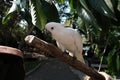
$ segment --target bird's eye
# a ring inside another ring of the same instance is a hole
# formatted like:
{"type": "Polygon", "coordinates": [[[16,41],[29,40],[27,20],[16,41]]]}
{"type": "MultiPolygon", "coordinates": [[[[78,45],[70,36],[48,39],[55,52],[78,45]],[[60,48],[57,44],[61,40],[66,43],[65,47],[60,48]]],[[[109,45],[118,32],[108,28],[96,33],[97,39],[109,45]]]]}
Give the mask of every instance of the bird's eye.
{"type": "Polygon", "coordinates": [[[55,27],[51,27],[51,30],[55,29],[53,28],[55,27]]]}

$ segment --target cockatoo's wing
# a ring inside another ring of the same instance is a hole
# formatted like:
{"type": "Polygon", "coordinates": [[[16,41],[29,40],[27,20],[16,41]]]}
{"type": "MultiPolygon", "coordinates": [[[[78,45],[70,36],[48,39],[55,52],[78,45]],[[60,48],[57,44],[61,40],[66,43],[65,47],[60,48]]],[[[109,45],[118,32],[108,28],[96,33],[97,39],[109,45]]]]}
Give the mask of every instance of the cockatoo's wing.
{"type": "Polygon", "coordinates": [[[78,34],[80,33],[76,31],[76,33],[74,35],[74,44],[76,48],[75,53],[76,58],[80,61],[84,63],[86,62],[84,61],[82,53],[83,49],[82,39],[80,34],[78,34]]]}
{"type": "Polygon", "coordinates": [[[60,50],[61,48],[62,52],[66,52],[70,54],[69,55],[73,57],[73,53],[70,52],[64,48],[65,47],[61,45],[63,44],[60,44],[57,40],[56,43],[60,50]]]}
{"type": "Polygon", "coordinates": [[[57,46],[63,51],[61,52],[65,52],[66,51],[64,47],[63,45],[62,47],[62,43],[61,45],[57,40],[56,42],[57,46]]]}

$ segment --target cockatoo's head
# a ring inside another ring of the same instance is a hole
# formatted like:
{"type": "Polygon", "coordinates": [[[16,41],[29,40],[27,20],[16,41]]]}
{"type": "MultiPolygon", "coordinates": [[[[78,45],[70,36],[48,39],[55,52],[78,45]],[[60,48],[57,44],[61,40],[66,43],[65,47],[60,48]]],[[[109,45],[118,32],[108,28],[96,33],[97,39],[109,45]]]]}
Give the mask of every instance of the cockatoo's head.
{"type": "Polygon", "coordinates": [[[60,30],[63,30],[64,26],[62,24],[54,22],[50,22],[45,25],[45,29],[50,35],[51,33],[51,37],[52,36],[57,33],[62,31],[60,30]]]}

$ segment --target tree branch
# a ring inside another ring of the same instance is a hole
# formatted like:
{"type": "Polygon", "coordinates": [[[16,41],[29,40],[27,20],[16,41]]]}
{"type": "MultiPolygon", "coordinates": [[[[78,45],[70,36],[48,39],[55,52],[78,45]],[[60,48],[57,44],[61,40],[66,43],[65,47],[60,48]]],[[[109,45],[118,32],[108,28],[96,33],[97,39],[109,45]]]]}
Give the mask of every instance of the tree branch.
{"type": "Polygon", "coordinates": [[[100,74],[96,71],[91,68],[90,68],[81,62],[77,60],[74,60],[74,62],[73,62],[73,58],[67,54],[63,54],[63,52],[58,48],[52,44],[46,42],[32,35],[30,35],[26,37],[25,40],[27,44],[39,49],[42,51],[43,51],[57,58],[62,61],[63,61],[73,67],[79,70],[87,75],[91,77],[92,80],[105,80],[105,77],[100,74]]]}

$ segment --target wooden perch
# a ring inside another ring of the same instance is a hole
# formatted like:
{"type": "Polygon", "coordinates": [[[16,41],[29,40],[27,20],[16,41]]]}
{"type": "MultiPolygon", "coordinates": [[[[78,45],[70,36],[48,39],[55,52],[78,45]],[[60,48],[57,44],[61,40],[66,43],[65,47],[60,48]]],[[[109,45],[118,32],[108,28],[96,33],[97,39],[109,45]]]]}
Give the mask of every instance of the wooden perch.
{"type": "Polygon", "coordinates": [[[26,43],[36,48],[40,49],[40,50],[45,52],[57,58],[62,61],[63,61],[73,67],[79,70],[87,75],[91,77],[92,80],[105,80],[105,77],[100,74],[96,71],[94,69],[90,68],[81,62],[77,60],[74,60],[74,62],[73,62],[73,58],[67,54],[63,54],[63,52],[58,48],[52,44],[46,42],[32,35],[30,35],[25,38],[26,43]]]}

